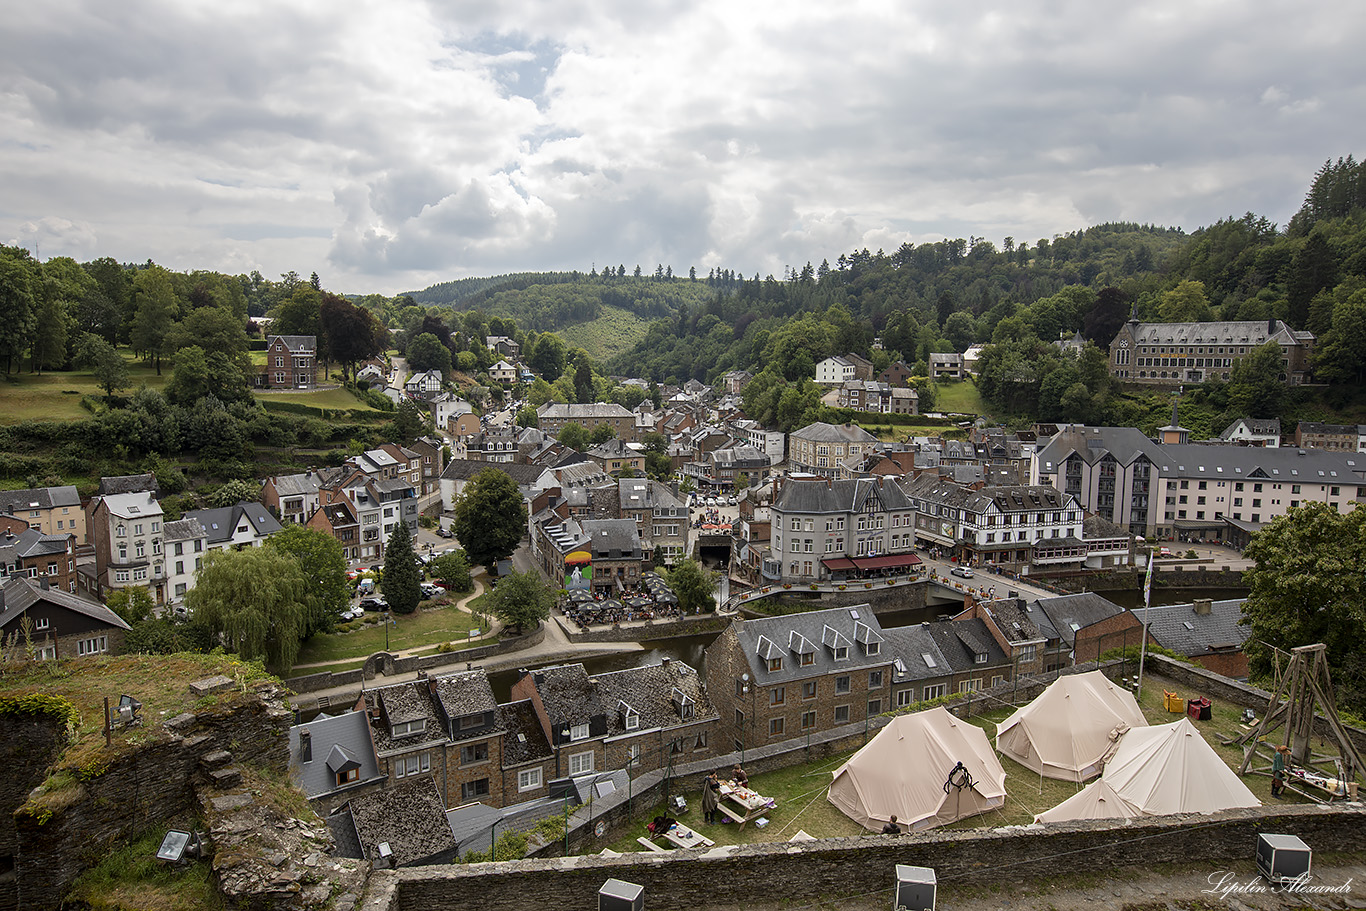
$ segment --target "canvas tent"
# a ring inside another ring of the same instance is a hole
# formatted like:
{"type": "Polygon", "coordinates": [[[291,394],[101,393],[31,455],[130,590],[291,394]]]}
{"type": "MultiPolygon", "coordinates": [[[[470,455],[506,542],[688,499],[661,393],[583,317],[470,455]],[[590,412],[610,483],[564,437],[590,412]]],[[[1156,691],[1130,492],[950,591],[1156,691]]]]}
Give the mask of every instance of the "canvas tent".
{"type": "Polygon", "coordinates": [[[1123,798],[1101,778],[1053,808],[1035,816],[1035,823],[1060,822],[1074,820],[1131,818],[1143,815],[1139,810],[1123,798]]]}
{"type": "MultiPolygon", "coordinates": [[[[1188,718],[1184,717],[1172,724],[1132,729],[1123,736],[1113,757],[1107,764],[1101,778],[1073,797],[1036,818],[1038,822],[1052,822],[1099,817],[1086,815],[1098,805],[1099,797],[1111,792],[1127,804],[1137,815],[1165,815],[1181,813],[1210,813],[1232,808],[1260,806],[1260,802],[1206,741],[1188,718]]],[[[1116,815],[1113,807],[1106,806],[1110,816],[1116,815]]]]}
{"type": "Polygon", "coordinates": [[[1036,698],[1006,719],[997,729],[996,747],[1003,754],[1044,777],[1080,782],[1099,774],[1102,760],[1126,729],[1148,725],[1132,694],[1109,680],[1099,670],[1059,677],[1036,698]]]}
{"type": "Polygon", "coordinates": [[[834,773],[828,796],[831,803],[868,830],[879,831],[893,814],[898,818],[898,823],[913,830],[930,828],[1003,806],[1005,774],[982,728],[960,720],[940,706],[919,713],[898,716],[834,773]]]}

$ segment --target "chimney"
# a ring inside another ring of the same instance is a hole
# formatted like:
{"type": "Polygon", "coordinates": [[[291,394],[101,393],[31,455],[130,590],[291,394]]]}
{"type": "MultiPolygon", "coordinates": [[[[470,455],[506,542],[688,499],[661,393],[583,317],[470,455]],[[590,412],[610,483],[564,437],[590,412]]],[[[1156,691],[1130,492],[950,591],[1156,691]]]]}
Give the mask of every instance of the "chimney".
{"type": "Polygon", "coordinates": [[[667,656],[661,658],[661,667],[667,670],[670,666],[671,662],[671,658],[667,656]]]}
{"type": "Polygon", "coordinates": [[[1211,614],[1212,610],[1212,599],[1198,599],[1193,602],[1193,613],[1203,616],[1211,614]]]}
{"type": "Polygon", "coordinates": [[[303,730],[300,734],[300,754],[302,762],[310,762],[312,759],[311,744],[311,733],[303,730]]]}

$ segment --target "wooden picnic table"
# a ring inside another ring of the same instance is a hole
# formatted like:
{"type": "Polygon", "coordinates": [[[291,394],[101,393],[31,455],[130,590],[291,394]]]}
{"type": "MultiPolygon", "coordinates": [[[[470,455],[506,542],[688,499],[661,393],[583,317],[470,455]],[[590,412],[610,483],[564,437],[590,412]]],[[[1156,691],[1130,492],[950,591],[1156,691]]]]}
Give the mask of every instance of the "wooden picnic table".
{"type": "Polygon", "coordinates": [[[733,781],[721,781],[718,809],[731,820],[739,824],[741,831],[746,823],[762,815],[773,808],[775,803],[771,798],[764,797],[746,787],[738,785],[733,781]],[[734,804],[735,808],[728,806],[727,802],[734,804]]]}
{"type": "Polygon", "coordinates": [[[710,839],[682,824],[678,823],[662,834],[662,837],[677,847],[682,849],[712,847],[715,843],[710,839]]]}

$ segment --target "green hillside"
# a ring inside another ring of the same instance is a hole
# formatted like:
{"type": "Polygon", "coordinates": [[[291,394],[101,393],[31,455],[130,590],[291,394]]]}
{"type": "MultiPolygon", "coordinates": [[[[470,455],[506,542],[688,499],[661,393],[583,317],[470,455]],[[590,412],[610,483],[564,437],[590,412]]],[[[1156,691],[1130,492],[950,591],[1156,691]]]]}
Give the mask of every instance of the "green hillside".
{"type": "Polygon", "coordinates": [[[597,319],[560,329],[558,333],[570,348],[582,348],[596,361],[604,361],[630,350],[646,335],[650,323],[631,312],[617,307],[605,306],[597,319]]]}

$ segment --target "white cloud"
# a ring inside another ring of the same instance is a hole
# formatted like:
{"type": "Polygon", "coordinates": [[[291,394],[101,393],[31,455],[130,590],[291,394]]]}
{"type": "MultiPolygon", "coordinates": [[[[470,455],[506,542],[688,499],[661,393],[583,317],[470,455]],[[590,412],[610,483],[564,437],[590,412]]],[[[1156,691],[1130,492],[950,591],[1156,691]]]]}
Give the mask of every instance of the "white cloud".
{"type": "Polygon", "coordinates": [[[965,235],[1029,240],[1116,219],[1195,227],[1251,209],[1283,223],[1297,207],[1315,168],[1326,158],[1361,152],[1366,7],[1334,0],[1311,11],[1277,0],[1189,5],[1168,0],[1128,7],[1063,0],[1026,8],[1013,3],[934,8],[886,1],[725,4],[717,0],[504,3],[320,0],[218,4],[165,0],[54,0],[13,10],[0,37],[0,235],[41,245],[42,255],[151,257],[173,268],[319,272],[330,288],[392,292],[465,275],[615,263],[773,272],[851,250],[965,235]]]}

